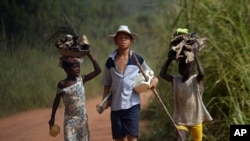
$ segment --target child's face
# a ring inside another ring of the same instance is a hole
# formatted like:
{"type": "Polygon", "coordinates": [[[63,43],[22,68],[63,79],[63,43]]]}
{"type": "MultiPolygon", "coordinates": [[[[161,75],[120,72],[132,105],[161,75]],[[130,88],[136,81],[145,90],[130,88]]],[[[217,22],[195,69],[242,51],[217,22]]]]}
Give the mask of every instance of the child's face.
{"type": "Polygon", "coordinates": [[[193,71],[193,62],[187,63],[186,63],[184,59],[182,60],[178,60],[180,61],[179,64],[179,71],[180,75],[183,75],[181,76],[186,77],[190,75],[193,71]]]}
{"type": "Polygon", "coordinates": [[[125,49],[130,47],[131,41],[132,40],[130,35],[126,33],[122,32],[120,32],[116,35],[115,39],[115,43],[118,47],[119,48],[123,49],[124,48],[125,49]]]}
{"type": "Polygon", "coordinates": [[[73,76],[79,76],[80,72],[80,63],[72,63],[72,65],[71,65],[65,70],[68,75],[73,76]]]}

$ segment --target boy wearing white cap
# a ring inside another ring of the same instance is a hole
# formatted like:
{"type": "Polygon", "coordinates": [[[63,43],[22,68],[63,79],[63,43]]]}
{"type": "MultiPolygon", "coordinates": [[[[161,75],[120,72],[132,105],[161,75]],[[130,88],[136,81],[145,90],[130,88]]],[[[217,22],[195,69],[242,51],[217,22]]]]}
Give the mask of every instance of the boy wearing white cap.
{"type": "MultiPolygon", "coordinates": [[[[121,24],[115,34],[110,35],[114,42],[117,47],[109,56],[106,62],[104,70],[103,79],[104,89],[103,96],[103,100],[111,91],[112,95],[112,99],[110,103],[111,111],[111,116],[112,136],[115,141],[124,141],[126,137],[128,141],[137,141],[137,137],[139,136],[139,123],[140,101],[140,94],[133,90],[136,79],[139,74],[140,70],[134,57],[133,56],[133,52],[131,48],[131,44],[135,41],[137,34],[130,32],[129,27],[121,24]]],[[[144,70],[151,70],[143,58],[139,55],[135,54],[141,66],[144,70]]],[[[156,87],[158,80],[155,76],[151,81],[150,86],[152,88],[156,87]]]]}

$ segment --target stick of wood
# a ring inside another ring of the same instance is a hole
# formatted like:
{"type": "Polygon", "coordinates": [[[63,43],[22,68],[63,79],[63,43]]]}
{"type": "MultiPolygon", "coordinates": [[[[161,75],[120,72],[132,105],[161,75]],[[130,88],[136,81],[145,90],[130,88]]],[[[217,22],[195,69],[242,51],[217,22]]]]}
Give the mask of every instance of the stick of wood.
{"type": "MultiPolygon", "coordinates": [[[[161,105],[170,119],[177,131],[180,137],[181,141],[183,141],[183,139],[179,130],[176,124],[170,114],[161,98],[158,93],[156,89],[154,88],[152,88],[153,91],[155,95],[159,101],[161,105]]],[[[134,52],[133,55],[133,56],[137,64],[137,65],[139,68],[141,72],[145,78],[146,81],[150,80],[149,79],[146,74],[145,74],[143,69],[140,64],[134,52]]]]}

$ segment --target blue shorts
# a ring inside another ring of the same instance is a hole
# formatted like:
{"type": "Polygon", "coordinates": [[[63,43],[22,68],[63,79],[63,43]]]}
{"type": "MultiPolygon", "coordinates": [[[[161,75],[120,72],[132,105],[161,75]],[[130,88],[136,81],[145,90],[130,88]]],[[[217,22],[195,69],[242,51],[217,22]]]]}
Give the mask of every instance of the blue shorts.
{"type": "Polygon", "coordinates": [[[139,118],[140,108],[140,104],[134,106],[129,109],[116,111],[111,111],[111,117],[112,135],[113,139],[118,139],[123,138],[127,135],[138,137],[139,133],[139,118]]]}

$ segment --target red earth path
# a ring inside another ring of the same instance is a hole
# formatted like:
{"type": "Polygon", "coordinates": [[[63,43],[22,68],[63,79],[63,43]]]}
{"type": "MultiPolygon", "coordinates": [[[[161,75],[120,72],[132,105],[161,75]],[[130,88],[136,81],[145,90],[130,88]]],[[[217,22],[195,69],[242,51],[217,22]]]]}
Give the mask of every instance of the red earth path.
{"type": "MultiPolygon", "coordinates": [[[[63,115],[64,111],[62,107],[57,110],[56,116],[55,123],[61,127],[61,132],[58,136],[54,137],[49,136],[49,129],[48,122],[51,113],[51,109],[40,109],[26,112],[17,114],[4,118],[0,119],[0,140],[3,141],[63,141],[63,115]]],[[[98,97],[92,98],[86,100],[87,111],[89,119],[90,137],[90,141],[112,141],[110,121],[110,109],[108,109],[101,114],[97,114],[95,107],[100,101],[102,97],[98,97]]],[[[148,104],[150,99],[152,99],[153,93],[142,93],[141,96],[141,105],[143,109],[148,104]]],[[[140,129],[142,132],[145,127],[145,122],[141,121],[140,124],[140,129]]]]}

